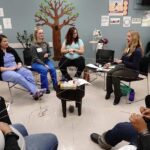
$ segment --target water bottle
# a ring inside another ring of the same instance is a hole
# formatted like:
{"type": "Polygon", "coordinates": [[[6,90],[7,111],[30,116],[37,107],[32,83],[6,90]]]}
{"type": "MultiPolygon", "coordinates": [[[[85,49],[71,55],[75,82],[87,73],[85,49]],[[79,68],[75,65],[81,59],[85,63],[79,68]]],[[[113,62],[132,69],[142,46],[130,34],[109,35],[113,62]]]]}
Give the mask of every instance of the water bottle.
{"type": "Polygon", "coordinates": [[[134,101],[135,95],[134,89],[131,89],[130,93],[129,94],[129,101],[134,101]]]}

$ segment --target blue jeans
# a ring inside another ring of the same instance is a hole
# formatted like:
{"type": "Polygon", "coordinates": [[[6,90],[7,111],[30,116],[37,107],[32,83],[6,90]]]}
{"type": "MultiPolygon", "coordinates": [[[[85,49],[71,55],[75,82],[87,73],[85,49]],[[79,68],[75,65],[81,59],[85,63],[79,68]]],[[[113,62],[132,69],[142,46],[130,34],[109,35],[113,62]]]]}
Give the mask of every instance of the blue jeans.
{"type": "Polygon", "coordinates": [[[124,123],[119,123],[116,125],[110,130],[109,130],[105,133],[105,137],[104,137],[106,142],[110,145],[113,146],[117,145],[119,143],[124,140],[128,142],[130,142],[130,144],[135,145],[137,145],[137,139],[138,133],[134,128],[130,122],[122,122],[124,123]]]}
{"type": "Polygon", "coordinates": [[[26,150],[57,150],[58,145],[58,141],[57,138],[54,134],[48,133],[44,133],[38,134],[28,135],[28,133],[25,127],[21,124],[14,124],[13,127],[17,129],[24,137],[26,145],[26,150]]]}
{"type": "Polygon", "coordinates": [[[49,88],[48,83],[48,79],[47,75],[49,71],[52,79],[53,85],[53,87],[57,86],[57,77],[55,68],[53,63],[51,62],[53,61],[48,60],[47,59],[44,63],[49,66],[50,69],[47,69],[45,66],[38,63],[33,63],[32,66],[33,70],[37,71],[40,75],[41,81],[41,88],[46,88],[48,90],[49,88]]]}

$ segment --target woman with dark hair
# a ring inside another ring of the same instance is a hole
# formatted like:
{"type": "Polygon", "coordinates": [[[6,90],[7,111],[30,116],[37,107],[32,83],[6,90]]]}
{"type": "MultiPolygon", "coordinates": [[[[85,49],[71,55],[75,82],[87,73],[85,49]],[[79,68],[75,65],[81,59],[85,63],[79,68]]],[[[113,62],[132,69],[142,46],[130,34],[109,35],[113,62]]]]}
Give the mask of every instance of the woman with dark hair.
{"type": "Polygon", "coordinates": [[[67,71],[67,67],[69,66],[73,66],[77,67],[77,71],[75,75],[75,77],[80,77],[85,67],[85,60],[83,56],[82,56],[84,52],[84,46],[83,42],[79,37],[77,29],[74,27],[70,27],[66,35],[65,40],[62,45],[61,52],[63,55],[59,63],[59,67],[61,71],[64,78],[68,80],[71,80],[71,78],[68,73],[67,71]]]}
{"type": "Polygon", "coordinates": [[[6,36],[4,35],[0,35],[0,76],[1,80],[5,81],[10,82],[21,85],[23,87],[28,90],[29,93],[32,94],[34,99],[37,100],[39,99],[39,97],[43,96],[44,90],[45,89],[37,89],[34,78],[31,71],[27,69],[22,66],[22,62],[15,50],[8,45],[8,40],[6,36]]]}

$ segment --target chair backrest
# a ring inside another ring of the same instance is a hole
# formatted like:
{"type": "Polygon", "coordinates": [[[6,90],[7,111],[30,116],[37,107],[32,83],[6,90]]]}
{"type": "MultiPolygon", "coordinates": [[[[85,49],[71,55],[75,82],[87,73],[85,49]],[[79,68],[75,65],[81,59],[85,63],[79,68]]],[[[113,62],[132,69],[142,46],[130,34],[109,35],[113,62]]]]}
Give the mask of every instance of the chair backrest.
{"type": "Polygon", "coordinates": [[[96,55],[96,63],[102,64],[102,65],[109,62],[113,62],[114,60],[114,50],[102,49],[98,49],[96,55]]]}
{"type": "Polygon", "coordinates": [[[147,76],[148,74],[149,62],[149,58],[145,56],[141,59],[139,66],[140,74],[147,76]]]}
{"type": "Polygon", "coordinates": [[[145,55],[146,54],[149,52],[150,52],[150,40],[147,44],[145,51],[145,55]]]}
{"type": "Polygon", "coordinates": [[[24,60],[24,64],[27,66],[31,66],[32,58],[32,56],[30,48],[26,48],[25,50],[24,48],[23,54],[24,60]]]}

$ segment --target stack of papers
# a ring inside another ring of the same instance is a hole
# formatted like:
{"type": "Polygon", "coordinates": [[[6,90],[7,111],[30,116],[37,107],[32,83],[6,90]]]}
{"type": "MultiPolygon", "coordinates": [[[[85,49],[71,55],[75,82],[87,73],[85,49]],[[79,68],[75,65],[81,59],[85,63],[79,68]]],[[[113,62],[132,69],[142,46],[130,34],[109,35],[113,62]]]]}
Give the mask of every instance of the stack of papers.
{"type": "Polygon", "coordinates": [[[75,78],[73,79],[78,87],[79,86],[86,84],[84,85],[90,85],[92,84],[83,79],[79,78],[75,78]]]}
{"type": "Polygon", "coordinates": [[[90,68],[97,69],[100,67],[93,65],[95,64],[87,64],[86,66],[90,68]]]}
{"type": "Polygon", "coordinates": [[[100,65],[98,66],[93,65],[95,64],[87,64],[86,66],[93,69],[96,69],[96,71],[108,72],[109,71],[114,68],[116,67],[113,65],[106,69],[107,68],[105,68],[100,65]]]}
{"type": "Polygon", "coordinates": [[[79,78],[74,78],[74,79],[67,82],[68,81],[61,82],[60,85],[60,89],[75,89],[78,87],[76,86],[87,85],[92,84],[83,79],[79,78]]]}

